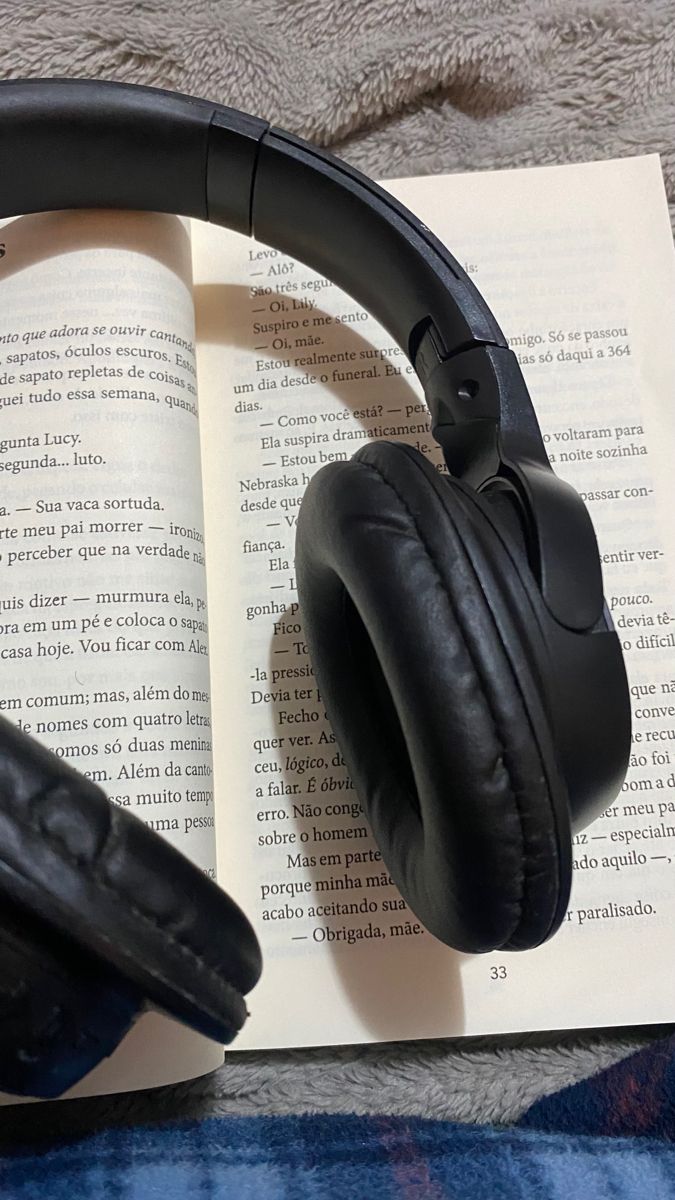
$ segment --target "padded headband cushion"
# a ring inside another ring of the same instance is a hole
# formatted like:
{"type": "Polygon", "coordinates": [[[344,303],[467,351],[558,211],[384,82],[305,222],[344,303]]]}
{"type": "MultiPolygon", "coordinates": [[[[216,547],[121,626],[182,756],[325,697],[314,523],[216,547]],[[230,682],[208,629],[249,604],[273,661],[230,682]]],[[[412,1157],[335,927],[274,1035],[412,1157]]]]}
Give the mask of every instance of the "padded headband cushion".
{"type": "Polygon", "coordinates": [[[260,949],[252,929],[240,909],[214,882],[158,834],[129,813],[109,802],[99,788],[74,772],[58,758],[1,719],[0,730],[8,752],[0,757],[0,896],[21,907],[60,935],[91,953],[138,989],[141,996],[212,1038],[226,1042],[233,1038],[247,1016],[243,994],[251,989],[261,973],[260,949]]]}
{"type": "MultiPolygon", "coordinates": [[[[455,480],[444,479],[420,453],[405,444],[380,442],[361,449],[351,461],[331,463],[313,477],[301,506],[297,529],[296,570],[304,627],[326,709],[382,855],[399,890],[430,931],[449,945],[471,952],[536,945],[551,934],[564,915],[569,889],[569,872],[560,870],[567,830],[558,777],[540,693],[521,648],[509,613],[508,590],[518,589],[517,571],[489,520],[455,480]],[[512,579],[501,600],[493,564],[501,562],[512,579]]],[[[517,590],[519,605],[529,611],[528,595],[517,590]]]]}

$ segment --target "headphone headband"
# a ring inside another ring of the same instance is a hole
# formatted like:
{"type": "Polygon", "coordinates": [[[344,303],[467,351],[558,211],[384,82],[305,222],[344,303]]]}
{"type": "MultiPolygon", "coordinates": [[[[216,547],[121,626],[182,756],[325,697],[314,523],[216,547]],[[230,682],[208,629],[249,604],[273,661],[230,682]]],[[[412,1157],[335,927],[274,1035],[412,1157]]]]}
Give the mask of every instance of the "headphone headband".
{"type": "Polygon", "coordinates": [[[488,306],[455,259],[408,210],[354,169],[262,120],[214,103],[147,87],[85,80],[25,80],[0,82],[0,216],[52,209],[106,207],[172,212],[218,223],[259,238],[284,239],[289,254],[317,263],[317,268],[353,291],[364,283],[364,255],[381,319],[406,352],[413,348],[414,328],[431,319],[437,326],[446,355],[471,342],[505,345],[504,337],[488,306]],[[304,213],[300,229],[295,218],[304,213]]]}
{"type": "Polygon", "coordinates": [[[451,473],[477,488],[497,475],[514,480],[529,510],[537,510],[537,573],[547,606],[556,618],[572,628],[588,628],[602,611],[602,586],[590,519],[570,488],[553,474],[519,364],[483,297],[456,260],[421,221],[383,189],[345,163],[258,118],[207,101],[152,88],[103,81],[37,80],[0,81],[0,217],[67,208],[117,208],[169,212],[214,222],[260,240],[301,260],[339,285],[380,321],[411,361],[424,389],[433,435],[442,448],[451,473]],[[590,583],[582,600],[569,583],[569,539],[554,511],[557,503],[565,505],[576,548],[590,583]]]}
{"type": "MultiPolygon", "coordinates": [[[[508,354],[511,396],[517,390],[520,432],[528,434],[529,456],[548,466],[535,417],[519,368],[489,307],[460,265],[423,223],[384,190],[346,164],[262,120],[211,102],[147,87],[87,80],[22,80],[0,82],[0,217],[57,209],[107,207],[168,212],[208,220],[251,236],[301,260],[343,287],[385,326],[411,361],[425,389],[435,433],[458,473],[465,473],[472,439],[454,447],[452,433],[458,421],[479,419],[483,437],[487,420],[495,432],[499,423],[504,366],[497,366],[508,354]],[[496,348],[482,359],[480,394],[461,395],[442,364],[469,350],[486,346],[496,348]]],[[[495,456],[480,468],[494,474],[500,459],[495,456]]]]}

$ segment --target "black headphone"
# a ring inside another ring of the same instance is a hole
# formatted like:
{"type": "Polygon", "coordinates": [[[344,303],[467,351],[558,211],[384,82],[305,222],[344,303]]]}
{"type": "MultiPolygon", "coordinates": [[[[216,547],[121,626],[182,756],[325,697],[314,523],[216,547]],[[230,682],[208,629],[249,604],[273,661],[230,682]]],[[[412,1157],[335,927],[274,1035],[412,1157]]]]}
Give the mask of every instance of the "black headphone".
{"type": "MultiPolygon", "coordinates": [[[[450,475],[440,474],[413,446],[377,441],[312,476],[297,524],[296,576],[305,633],[325,707],[385,864],[406,901],[433,935],[464,952],[530,948],[552,936],[564,917],[571,887],[571,834],[595,818],[620,790],[630,750],[630,706],[621,649],[603,598],[600,562],[591,520],[578,494],[552,471],[518,362],[484,300],[457,262],[421,222],[380,187],[339,160],[257,118],[205,101],[147,88],[98,82],[30,80],[0,83],[0,217],[57,209],[99,207],[167,211],[235,228],[303,261],[341,286],[386,327],[411,362],[421,382],[450,475]]],[[[254,932],[235,903],[182,855],[26,734],[0,722],[0,1087],[20,1093],[57,1096],[112,1051],[140,1010],[150,1003],[219,1042],[230,1042],[247,1016],[243,996],[256,983],[262,962],[254,932]]]]}

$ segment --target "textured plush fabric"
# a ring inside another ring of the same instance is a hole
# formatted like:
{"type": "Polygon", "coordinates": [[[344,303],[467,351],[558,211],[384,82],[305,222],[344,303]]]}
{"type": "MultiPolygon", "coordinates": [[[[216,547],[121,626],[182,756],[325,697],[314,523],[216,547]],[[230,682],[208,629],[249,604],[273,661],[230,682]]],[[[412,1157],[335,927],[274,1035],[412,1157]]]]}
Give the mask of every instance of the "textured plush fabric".
{"type": "Polygon", "coordinates": [[[635,1138],[617,1139],[471,1127],[410,1118],[307,1117],[229,1118],[109,1131],[96,1136],[24,1152],[19,1149],[0,1161],[3,1200],[24,1200],[43,1195],[58,1200],[151,1200],[186,1200],[187,1196],[223,1200],[388,1200],[559,1200],[564,1194],[589,1200],[650,1200],[675,1195],[675,1148],[669,1143],[635,1138]]]}
{"type": "MultiPolygon", "coordinates": [[[[332,147],[357,165],[379,176],[480,169],[661,151],[670,200],[675,199],[675,2],[547,0],[225,0],[0,0],[0,76],[93,76],[175,88],[243,107],[332,147]]],[[[84,1128],[91,1123],[209,1112],[391,1111],[475,1120],[512,1119],[537,1097],[625,1056],[646,1034],[556,1036],[233,1056],[222,1070],[206,1080],[146,1095],[43,1107],[40,1128],[84,1128]]]]}
{"type": "Polygon", "coordinates": [[[675,1195],[675,1038],[664,1038],[596,1076],[535,1103],[519,1122],[520,1129],[499,1129],[379,1114],[365,1117],[355,1115],[226,1117],[145,1125],[135,1123],[132,1110],[122,1128],[109,1128],[99,1135],[51,1139],[39,1120],[16,1131],[0,1151],[1,1194],[8,1200],[44,1194],[55,1200],[70,1200],[75,1191],[82,1200],[140,1200],[161,1194],[164,1200],[196,1195],[262,1200],[325,1200],[333,1196],[395,1200],[492,1200],[496,1195],[504,1200],[558,1200],[563,1193],[595,1200],[644,1200],[675,1195]]]}
{"type": "Polygon", "coordinates": [[[0,0],[0,73],[6,77],[25,75],[89,75],[175,88],[243,107],[335,149],[374,174],[388,176],[578,160],[660,150],[671,196],[675,187],[674,5],[671,0],[325,0],[105,0],[0,0]]]}

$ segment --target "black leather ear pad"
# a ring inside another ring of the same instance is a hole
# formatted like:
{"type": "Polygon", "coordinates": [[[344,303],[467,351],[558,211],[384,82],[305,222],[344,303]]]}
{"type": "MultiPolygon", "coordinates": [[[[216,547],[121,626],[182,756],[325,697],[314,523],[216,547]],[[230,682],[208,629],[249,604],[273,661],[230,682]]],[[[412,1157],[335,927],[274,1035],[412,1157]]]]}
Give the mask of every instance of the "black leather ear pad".
{"type": "Polygon", "coordinates": [[[535,590],[529,588],[484,508],[459,482],[441,476],[422,454],[405,444],[377,442],[359,451],[351,461],[330,463],[313,477],[302,503],[297,526],[296,572],[304,629],[326,710],[384,861],[404,898],[430,931],[447,944],[468,952],[532,947],[552,934],[564,916],[571,880],[571,841],[567,801],[552,742],[542,680],[549,667],[539,629],[535,590]]]}
{"type": "MultiPolygon", "coordinates": [[[[255,985],[261,970],[260,950],[254,932],[238,906],[208,877],[168,843],[131,814],[109,802],[100,789],[6,721],[0,719],[0,901],[19,909],[80,951],[84,962],[89,954],[116,979],[123,994],[130,992],[217,1041],[230,1042],[247,1017],[243,995],[255,985]]],[[[97,987],[105,975],[99,971],[97,987]]]]}
{"type": "Polygon", "coordinates": [[[0,1089],[14,1094],[46,1098],[58,1097],[114,1050],[144,1005],[140,990],[91,955],[21,909],[3,899],[0,924],[0,1089]]]}

